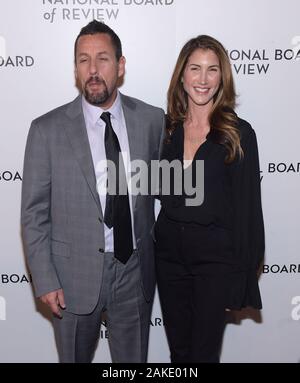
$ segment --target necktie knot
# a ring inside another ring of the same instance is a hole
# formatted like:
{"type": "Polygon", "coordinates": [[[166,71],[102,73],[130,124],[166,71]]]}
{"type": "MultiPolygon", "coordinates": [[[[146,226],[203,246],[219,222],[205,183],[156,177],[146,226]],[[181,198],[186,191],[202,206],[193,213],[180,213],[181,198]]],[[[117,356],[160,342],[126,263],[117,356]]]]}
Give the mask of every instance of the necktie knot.
{"type": "Polygon", "coordinates": [[[103,112],[100,117],[105,123],[111,125],[111,121],[110,116],[111,116],[110,112],[103,112]]]}

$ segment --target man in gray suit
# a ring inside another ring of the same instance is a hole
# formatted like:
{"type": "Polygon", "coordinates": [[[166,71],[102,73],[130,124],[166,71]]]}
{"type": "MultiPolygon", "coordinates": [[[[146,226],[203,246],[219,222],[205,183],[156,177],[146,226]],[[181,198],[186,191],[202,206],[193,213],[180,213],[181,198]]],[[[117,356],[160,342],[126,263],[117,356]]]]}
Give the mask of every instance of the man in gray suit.
{"type": "Polygon", "coordinates": [[[119,152],[117,168],[125,170],[127,180],[130,173],[130,163],[138,158],[149,164],[151,160],[157,160],[164,120],[164,111],[118,92],[118,85],[125,72],[125,63],[120,40],[113,30],[104,24],[94,20],[82,29],[75,42],[75,70],[77,82],[82,94],[70,103],[62,106],[34,120],[29,131],[25,153],[22,196],[22,225],[25,250],[36,294],[53,312],[55,334],[61,362],[92,362],[99,335],[102,312],[106,313],[110,351],[113,362],[145,362],[147,356],[150,316],[155,286],[153,243],[150,232],[154,222],[154,198],[150,195],[127,195],[121,199],[99,191],[106,190],[109,172],[100,165],[107,159],[113,161],[119,152]]]}

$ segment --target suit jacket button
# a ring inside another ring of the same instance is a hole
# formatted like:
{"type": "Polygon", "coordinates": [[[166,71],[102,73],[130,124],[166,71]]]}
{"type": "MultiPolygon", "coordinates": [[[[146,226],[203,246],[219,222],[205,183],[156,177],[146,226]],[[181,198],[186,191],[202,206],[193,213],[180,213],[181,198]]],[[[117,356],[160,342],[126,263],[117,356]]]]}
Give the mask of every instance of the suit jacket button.
{"type": "Polygon", "coordinates": [[[102,253],[104,253],[104,249],[100,248],[99,247],[99,252],[102,253]]]}

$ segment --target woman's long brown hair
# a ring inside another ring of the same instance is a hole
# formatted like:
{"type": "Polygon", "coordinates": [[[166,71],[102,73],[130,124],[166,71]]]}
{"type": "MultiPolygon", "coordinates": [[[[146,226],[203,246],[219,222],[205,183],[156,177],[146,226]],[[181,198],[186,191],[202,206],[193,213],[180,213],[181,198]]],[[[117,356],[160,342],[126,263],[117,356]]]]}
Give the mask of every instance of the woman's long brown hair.
{"type": "Polygon", "coordinates": [[[221,72],[221,81],[219,89],[214,97],[212,109],[209,116],[212,137],[214,137],[215,141],[225,146],[227,150],[226,163],[232,162],[237,155],[242,156],[243,152],[240,143],[239,131],[236,127],[237,123],[237,117],[234,111],[235,103],[235,92],[232,72],[229,59],[225,49],[222,44],[210,36],[205,35],[201,35],[190,40],[185,44],[180,53],[173,73],[168,91],[168,118],[169,124],[167,125],[168,135],[170,137],[179,122],[183,123],[186,119],[188,106],[188,99],[181,80],[189,58],[196,49],[211,50],[216,54],[219,60],[221,72]]]}

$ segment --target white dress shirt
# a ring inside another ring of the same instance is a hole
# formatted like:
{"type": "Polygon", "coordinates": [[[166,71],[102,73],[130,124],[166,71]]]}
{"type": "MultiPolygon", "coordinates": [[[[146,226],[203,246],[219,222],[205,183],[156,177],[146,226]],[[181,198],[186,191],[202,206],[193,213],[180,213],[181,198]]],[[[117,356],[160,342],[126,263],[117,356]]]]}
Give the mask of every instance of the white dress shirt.
{"type": "MultiPolygon", "coordinates": [[[[105,133],[105,123],[100,117],[103,112],[109,112],[111,115],[111,123],[114,131],[118,138],[122,154],[125,169],[128,181],[130,178],[131,172],[130,163],[130,151],[128,137],[125,120],[123,112],[120,94],[118,91],[116,99],[113,104],[109,109],[105,110],[97,106],[92,105],[87,102],[84,96],[82,96],[82,106],[90,147],[93,160],[98,192],[102,210],[104,216],[106,201],[107,170],[105,166],[106,155],[104,139],[105,133]]],[[[104,223],[105,247],[105,252],[114,252],[113,237],[113,228],[109,229],[104,223]]],[[[136,248],[136,242],[134,232],[134,226],[132,204],[132,198],[129,193],[129,200],[131,216],[133,240],[133,247],[136,248]]]]}

